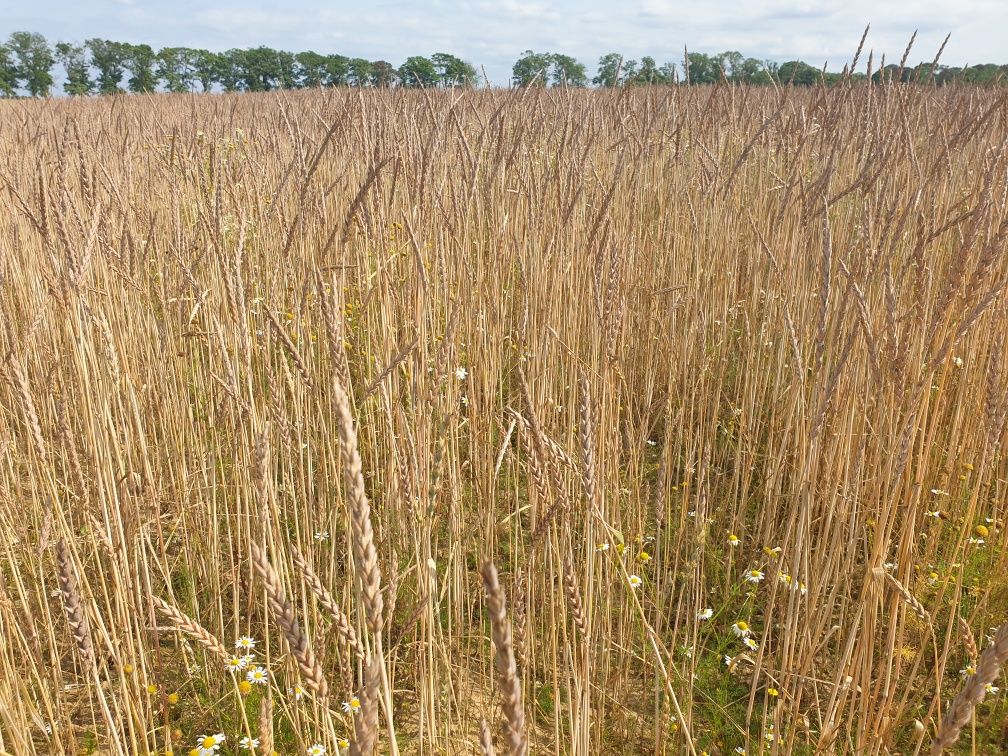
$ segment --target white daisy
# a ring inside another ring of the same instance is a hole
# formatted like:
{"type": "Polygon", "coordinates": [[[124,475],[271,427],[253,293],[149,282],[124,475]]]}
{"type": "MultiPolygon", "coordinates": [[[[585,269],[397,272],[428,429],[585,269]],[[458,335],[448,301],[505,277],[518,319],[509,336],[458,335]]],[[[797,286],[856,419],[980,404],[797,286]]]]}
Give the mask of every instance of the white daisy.
{"type": "Polygon", "coordinates": [[[268,671],[262,666],[258,666],[246,672],[246,678],[248,682],[260,685],[265,685],[268,681],[268,671]]]}
{"type": "Polygon", "coordinates": [[[744,579],[747,582],[757,584],[764,580],[764,571],[757,569],[748,570],[744,579]]]}
{"type": "Polygon", "coordinates": [[[743,638],[749,637],[752,633],[751,629],[747,622],[743,620],[740,620],[735,623],[732,626],[733,633],[738,637],[743,638]]]}
{"type": "Polygon", "coordinates": [[[348,713],[357,714],[361,709],[361,703],[358,697],[354,696],[342,704],[343,711],[348,713]]]}
{"type": "Polygon", "coordinates": [[[219,750],[221,745],[225,742],[226,738],[223,733],[216,733],[218,734],[201,736],[198,740],[196,745],[201,751],[201,753],[213,753],[219,750]]]}
{"type": "Polygon", "coordinates": [[[468,375],[468,371],[463,367],[458,367],[455,372],[456,377],[460,382],[466,379],[468,375]]]}
{"type": "Polygon", "coordinates": [[[635,589],[639,588],[642,584],[642,580],[639,576],[635,575],[629,575],[629,584],[631,588],[635,589]]]}
{"type": "Polygon", "coordinates": [[[249,651],[255,647],[256,641],[250,636],[241,636],[236,640],[235,647],[238,649],[249,651]]]}
{"type": "Polygon", "coordinates": [[[709,607],[698,613],[697,617],[699,620],[704,621],[709,620],[713,615],[713,609],[709,607]]]}

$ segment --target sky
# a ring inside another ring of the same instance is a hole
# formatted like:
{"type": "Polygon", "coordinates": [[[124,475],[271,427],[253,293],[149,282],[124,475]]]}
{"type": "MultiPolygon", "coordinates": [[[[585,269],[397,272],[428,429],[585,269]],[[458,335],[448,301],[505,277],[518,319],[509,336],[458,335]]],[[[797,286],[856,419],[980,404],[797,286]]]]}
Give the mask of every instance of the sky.
{"type": "Polygon", "coordinates": [[[736,49],[748,57],[784,61],[796,59],[838,71],[851,58],[866,24],[872,24],[865,48],[875,50],[875,66],[883,52],[889,62],[898,62],[914,29],[919,31],[909,62],[930,61],[948,32],[952,35],[942,59],[945,64],[1008,63],[1008,0],[819,0],[812,2],[765,0],[706,2],[702,0],[568,0],[428,0],[419,3],[400,0],[287,0],[282,5],[261,0],[48,0],[0,0],[1,37],[14,30],[40,31],[51,41],[81,41],[93,37],[153,45],[201,47],[213,50],[264,45],[295,52],[305,50],[392,61],[396,66],[408,56],[450,52],[484,69],[492,85],[508,85],[512,63],[526,50],[568,53],[586,64],[591,77],[601,54],[618,51],[628,59],[650,55],[659,63],[681,60],[684,44],[692,51],[711,53],[736,49]]]}

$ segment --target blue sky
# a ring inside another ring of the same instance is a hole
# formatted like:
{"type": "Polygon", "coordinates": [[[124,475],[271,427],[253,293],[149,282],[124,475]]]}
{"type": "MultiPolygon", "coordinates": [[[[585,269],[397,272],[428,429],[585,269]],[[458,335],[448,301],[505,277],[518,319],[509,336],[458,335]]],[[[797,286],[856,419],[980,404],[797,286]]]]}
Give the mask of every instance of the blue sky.
{"type": "Polygon", "coordinates": [[[388,60],[397,66],[408,55],[450,51],[485,69],[493,84],[507,85],[512,64],[524,49],[567,53],[586,63],[591,76],[599,55],[616,50],[629,59],[651,54],[659,63],[680,60],[684,44],[694,51],[711,52],[734,49],[748,56],[782,61],[799,58],[818,67],[828,61],[832,70],[839,70],[852,54],[867,22],[872,26],[866,46],[897,62],[914,28],[920,30],[911,61],[930,60],[947,32],[953,33],[942,61],[951,64],[986,62],[1008,63],[1008,0],[857,0],[710,2],[699,0],[593,0],[550,2],[539,0],[431,0],[427,2],[290,0],[282,4],[251,0],[220,2],[188,0],[0,0],[1,37],[14,30],[40,31],[52,41],[64,39],[78,41],[94,36],[155,46],[180,45],[220,50],[260,45],[388,60]]]}

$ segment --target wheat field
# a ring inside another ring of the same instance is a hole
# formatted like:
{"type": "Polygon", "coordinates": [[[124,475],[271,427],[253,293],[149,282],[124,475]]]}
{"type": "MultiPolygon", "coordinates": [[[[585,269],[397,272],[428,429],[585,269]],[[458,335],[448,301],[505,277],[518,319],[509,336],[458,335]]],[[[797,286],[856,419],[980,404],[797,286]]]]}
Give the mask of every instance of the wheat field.
{"type": "Polygon", "coordinates": [[[1004,521],[1008,504],[1006,333],[1008,329],[1008,98],[1001,89],[848,84],[828,88],[684,87],[601,92],[554,90],[424,92],[324,90],[254,95],[166,95],[0,102],[0,751],[8,753],[571,754],[997,753],[1007,745],[999,668],[1007,656],[1008,570],[1004,521]]]}

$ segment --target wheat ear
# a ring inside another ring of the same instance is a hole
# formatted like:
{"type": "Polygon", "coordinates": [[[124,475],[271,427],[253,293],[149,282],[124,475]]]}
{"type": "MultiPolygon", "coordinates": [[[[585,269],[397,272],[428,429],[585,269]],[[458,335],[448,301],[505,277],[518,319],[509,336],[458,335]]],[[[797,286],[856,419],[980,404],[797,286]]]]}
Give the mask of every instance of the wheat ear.
{"type": "Polygon", "coordinates": [[[292,547],[292,560],[296,568],[300,570],[306,584],[315,595],[321,605],[329,614],[335,623],[339,633],[358,657],[364,659],[367,654],[347,616],[340,608],[331,594],[311,567],[304,556],[296,547],[292,547]]]}
{"type": "Polygon", "coordinates": [[[293,606],[286,596],[279,576],[267,559],[264,549],[253,541],[250,545],[253,566],[265,584],[268,605],[283,634],[300,669],[306,685],[315,695],[321,706],[327,706],[328,687],[319,662],[315,655],[308,638],[297,622],[293,606]]]}
{"type": "Polygon", "coordinates": [[[481,718],[480,723],[480,745],[482,756],[495,756],[495,750],[493,744],[491,730],[485,718],[481,718]]]}
{"type": "Polygon", "coordinates": [[[225,663],[229,658],[229,654],[221,642],[207,630],[194,620],[173,606],[156,596],[152,596],[152,601],[154,605],[177,629],[193,638],[196,642],[216,655],[225,663]]]}
{"type": "Polygon", "coordinates": [[[896,578],[891,573],[885,572],[885,578],[887,583],[894,592],[904,601],[914,614],[924,622],[930,625],[931,619],[930,614],[917,598],[896,578]]]}
{"type": "Polygon", "coordinates": [[[495,648],[495,670],[501,697],[501,703],[506,722],[505,727],[505,738],[512,756],[527,756],[528,746],[525,730],[521,683],[518,676],[511,636],[511,627],[507,617],[506,604],[504,593],[500,585],[497,570],[491,561],[482,566],[481,571],[486,597],[487,610],[490,618],[492,638],[495,648]]]}
{"type": "Polygon", "coordinates": [[[962,641],[968,657],[972,661],[977,659],[978,655],[978,650],[974,635],[968,623],[961,616],[957,618],[962,641]]]}
{"type": "Polygon", "coordinates": [[[570,555],[565,555],[563,568],[564,572],[563,579],[565,593],[574,624],[577,628],[586,642],[589,638],[588,625],[577,580],[577,576],[574,570],[570,555]]]}
{"type": "Polygon", "coordinates": [[[58,568],[58,580],[65,612],[75,641],[82,660],[84,664],[90,666],[94,660],[93,646],[88,621],[83,608],[83,603],[78,588],[71,555],[64,540],[60,539],[57,545],[56,553],[58,568]]]}
{"type": "Polygon", "coordinates": [[[359,715],[354,718],[354,725],[355,737],[350,749],[351,756],[370,756],[374,751],[377,741],[377,730],[379,697],[382,663],[377,657],[370,657],[364,671],[364,679],[359,696],[361,707],[359,715]]]}
{"type": "Polygon", "coordinates": [[[962,729],[971,719],[975,706],[984,700],[987,693],[987,686],[993,683],[1000,673],[1000,668],[1008,659],[1008,621],[999,627],[992,642],[981,655],[977,664],[975,673],[968,678],[964,686],[947,711],[932,743],[930,752],[931,756],[939,756],[945,748],[952,746],[958,739],[962,729]]]}
{"type": "Polygon", "coordinates": [[[334,382],[335,405],[350,514],[355,567],[359,576],[368,626],[376,634],[381,631],[383,624],[383,600],[381,592],[381,577],[370,514],[370,505],[366,493],[356,433],[350,409],[349,398],[344,389],[338,382],[334,382]]]}
{"type": "Polygon", "coordinates": [[[272,722],[273,710],[272,697],[269,695],[264,695],[261,702],[258,726],[258,730],[261,753],[265,756],[273,756],[274,751],[273,730],[272,722]]]}

